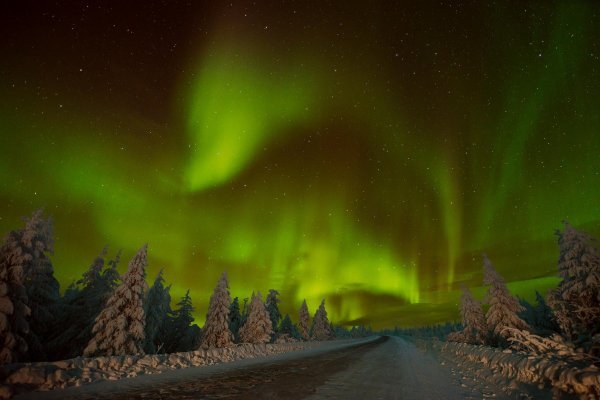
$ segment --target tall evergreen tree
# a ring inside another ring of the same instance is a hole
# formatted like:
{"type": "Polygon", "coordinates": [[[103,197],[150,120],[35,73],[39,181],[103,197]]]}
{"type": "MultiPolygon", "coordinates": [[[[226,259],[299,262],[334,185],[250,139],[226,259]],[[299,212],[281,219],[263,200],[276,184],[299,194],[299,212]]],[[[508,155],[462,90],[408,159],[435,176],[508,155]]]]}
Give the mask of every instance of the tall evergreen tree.
{"type": "Polygon", "coordinates": [[[0,364],[19,362],[26,358],[28,347],[25,337],[29,334],[29,325],[27,320],[30,315],[31,311],[27,305],[27,294],[23,283],[25,266],[30,260],[31,256],[21,241],[21,236],[19,232],[13,231],[8,234],[0,248],[0,364]]]}
{"type": "Polygon", "coordinates": [[[272,332],[275,334],[278,330],[280,321],[282,316],[278,307],[278,303],[280,302],[279,296],[279,292],[274,289],[270,289],[265,302],[266,307],[269,314],[270,319],[272,323],[272,332]]]}
{"type": "Polygon", "coordinates": [[[517,314],[524,310],[516,297],[510,294],[504,280],[495,269],[488,257],[484,253],[484,283],[490,286],[488,292],[488,301],[490,306],[486,314],[486,323],[492,334],[492,340],[504,345],[510,334],[505,328],[513,328],[530,331],[530,327],[517,314]]]}
{"type": "Polygon", "coordinates": [[[105,261],[104,260],[108,252],[108,245],[105,246],[99,255],[95,258],[93,262],[83,275],[81,279],[76,282],[76,285],[83,287],[83,290],[90,292],[95,291],[100,284],[102,276],[102,271],[105,265],[105,261]]]}
{"type": "Polygon", "coordinates": [[[241,320],[240,327],[244,324],[246,320],[248,315],[249,303],[250,298],[244,298],[241,312],[241,320]]]}
{"type": "Polygon", "coordinates": [[[60,309],[55,316],[60,329],[56,329],[48,338],[48,356],[51,360],[72,358],[81,355],[84,348],[92,337],[92,329],[96,318],[102,309],[107,298],[115,288],[103,292],[102,277],[102,270],[104,266],[104,260],[109,246],[105,246],[101,253],[96,257],[77,284],[72,284],[60,301],[60,309]]]}
{"type": "Polygon", "coordinates": [[[244,324],[240,329],[240,340],[244,343],[266,343],[271,340],[272,328],[272,322],[270,321],[269,314],[264,303],[263,304],[260,292],[255,294],[253,293],[248,312],[248,316],[244,324]]]}
{"type": "Polygon", "coordinates": [[[484,344],[487,333],[487,328],[485,322],[485,318],[480,301],[475,300],[470,291],[466,286],[462,286],[463,293],[461,297],[461,316],[463,328],[463,332],[464,339],[467,343],[478,344],[484,344]]]}
{"type": "Polygon", "coordinates": [[[117,268],[120,262],[121,250],[119,250],[116,255],[114,259],[110,260],[107,267],[103,271],[100,279],[98,283],[98,287],[97,291],[100,296],[107,300],[116,288],[120,285],[121,281],[121,277],[118,272],[117,268]]]}
{"type": "Polygon", "coordinates": [[[174,332],[174,326],[173,322],[177,315],[177,310],[173,310],[170,305],[171,301],[171,294],[170,296],[171,285],[164,288],[169,299],[169,306],[167,310],[166,317],[159,326],[158,331],[155,338],[155,343],[156,353],[168,353],[174,346],[173,344],[175,335],[174,332]]]}
{"type": "Polygon", "coordinates": [[[227,277],[227,273],[223,273],[218,282],[210,299],[206,322],[202,334],[202,341],[201,345],[203,348],[220,347],[225,347],[233,345],[233,336],[229,328],[229,309],[231,302],[227,277]]]}
{"type": "Polygon", "coordinates": [[[600,254],[596,239],[589,235],[573,228],[568,222],[564,221],[564,230],[555,232],[558,237],[559,250],[558,271],[562,280],[554,291],[550,293],[549,301],[555,312],[557,321],[564,334],[570,339],[585,346],[587,350],[595,354],[600,354],[600,254]]]}
{"type": "Polygon", "coordinates": [[[171,300],[169,288],[164,286],[163,270],[161,268],[152,286],[149,290],[144,306],[146,318],[145,333],[145,341],[144,350],[146,354],[154,354],[161,350],[161,346],[164,346],[164,338],[160,338],[161,327],[166,321],[171,312],[170,304],[171,300]]]}
{"type": "Polygon", "coordinates": [[[239,330],[242,324],[242,316],[240,310],[239,302],[239,298],[235,297],[232,302],[230,306],[229,313],[229,327],[232,334],[235,342],[239,342],[239,330]]]}
{"type": "Polygon", "coordinates": [[[37,210],[29,218],[25,218],[25,226],[21,233],[21,240],[31,258],[25,265],[24,276],[24,285],[27,292],[28,306],[31,310],[31,315],[29,320],[30,332],[26,338],[29,345],[29,359],[33,361],[41,361],[47,358],[45,342],[51,334],[54,326],[58,303],[60,298],[58,281],[54,278],[54,270],[48,254],[53,252],[53,226],[51,218],[45,218],[42,210],[37,210]]]}
{"type": "Polygon", "coordinates": [[[301,336],[296,326],[292,321],[289,315],[290,314],[286,314],[284,318],[282,320],[280,326],[280,333],[282,334],[286,334],[295,339],[301,339],[301,336]]]}
{"type": "Polygon", "coordinates": [[[186,293],[177,304],[177,307],[173,314],[173,317],[170,323],[171,327],[170,331],[171,333],[169,338],[165,346],[165,351],[168,353],[193,350],[187,346],[193,341],[188,336],[192,333],[190,332],[191,324],[194,320],[192,314],[194,310],[188,288],[186,293]]]}
{"type": "Polygon", "coordinates": [[[309,340],[309,313],[306,301],[304,299],[299,311],[299,322],[298,326],[299,332],[303,340],[309,340]]]}
{"type": "Polygon", "coordinates": [[[310,332],[310,336],[312,340],[327,340],[331,338],[332,334],[330,330],[330,325],[325,307],[325,299],[323,299],[318,309],[315,314],[311,328],[310,332]]]}
{"type": "Polygon", "coordinates": [[[93,336],[84,351],[84,356],[105,355],[144,354],[143,348],[145,337],[144,333],[145,317],[143,302],[146,288],[145,273],[147,254],[147,245],[144,245],[130,262],[126,273],[123,277],[123,282],[115,290],[107,302],[105,307],[96,319],[92,332],[93,336]]]}

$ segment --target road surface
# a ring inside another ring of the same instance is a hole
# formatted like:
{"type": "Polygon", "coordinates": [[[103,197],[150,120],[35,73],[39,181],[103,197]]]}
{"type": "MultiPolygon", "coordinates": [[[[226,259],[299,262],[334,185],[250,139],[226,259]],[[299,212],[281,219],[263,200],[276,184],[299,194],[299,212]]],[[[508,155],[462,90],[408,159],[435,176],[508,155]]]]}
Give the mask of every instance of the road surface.
{"type": "Polygon", "coordinates": [[[396,337],[377,337],[369,340],[337,346],[333,343],[324,348],[295,352],[257,359],[241,360],[229,363],[168,371],[159,375],[148,375],[114,381],[106,381],[49,392],[32,392],[17,396],[16,399],[59,399],[63,400],[80,399],[170,399],[312,399],[403,399],[457,399],[493,397],[497,399],[510,398],[502,393],[485,393],[477,388],[464,386],[448,366],[444,366],[428,352],[418,349],[411,343],[396,337]]]}

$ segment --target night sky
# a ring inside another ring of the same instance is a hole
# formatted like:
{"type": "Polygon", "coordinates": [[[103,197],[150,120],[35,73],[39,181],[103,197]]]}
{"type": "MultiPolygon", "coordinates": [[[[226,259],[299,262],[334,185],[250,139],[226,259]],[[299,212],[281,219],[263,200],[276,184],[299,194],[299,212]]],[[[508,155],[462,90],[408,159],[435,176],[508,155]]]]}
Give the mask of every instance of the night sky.
{"type": "Polygon", "coordinates": [[[0,233],[22,226],[19,218],[41,207],[54,217],[56,238],[53,266],[63,289],[80,276],[106,243],[111,255],[123,248],[121,272],[142,243],[149,243],[148,282],[162,267],[175,302],[190,287],[198,322],[203,325],[209,297],[222,270],[229,273],[232,296],[249,297],[253,290],[279,289],[282,309],[294,318],[304,297],[312,314],[325,296],[330,319],[337,323],[382,326],[427,324],[457,319],[461,282],[471,286],[477,298],[483,298],[481,252],[487,253],[514,293],[530,298],[555,285],[557,250],[554,232],[563,219],[596,236],[600,231],[600,1],[509,1],[363,2],[198,2],[81,2],[15,1],[0,5],[0,233]]]}

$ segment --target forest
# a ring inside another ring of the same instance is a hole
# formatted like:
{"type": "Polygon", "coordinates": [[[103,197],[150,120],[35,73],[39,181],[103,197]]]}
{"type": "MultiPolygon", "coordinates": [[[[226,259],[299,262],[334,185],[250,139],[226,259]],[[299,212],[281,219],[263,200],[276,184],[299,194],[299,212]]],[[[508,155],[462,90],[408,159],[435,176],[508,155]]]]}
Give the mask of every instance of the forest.
{"type": "Polygon", "coordinates": [[[120,251],[110,258],[107,246],[96,257],[79,279],[61,292],[50,257],[53,251],[53,227],[51,218],[44,216],[43,210],[38,210],[24,220],[23,228],[9,232],[4,239],[0,253],[0,364],[59,360],[82,356],[104,356],[170,353],[190,351],[202,348],[225,347],[240,343],[260,343],[313,340],[327,340],[335,337],[361,337],[371,332],[365,327],[354,327],[350,330],[329,323],[324,298],[311,320],[305,300],[300,307],[296,324],[289,315],[282,316],[279,310],[279,291],[270,288],[264,301],[260,292],[252,293],[249,299],[230,298],[227,273],[222,274],[210,299],[206,322],[202,329],[194,323],[192,300],[189,291],[172,307],[170,291],[161,270],[150,286],[146,281],[147,245],[143,245],[129,263],[126,272],[121,276],[117,269],[121,261],[120,251]]]}
{"type": "MultiPolygon", "coordinates": [[[[0,362],[49,361],[84,356],[173,353],[213,347],[224,347],[239,343],[261,343],[303,340],[326,340],[335,337],[363,337],[373,334],[371,328],[360,326],[349,329],[332,324],[328,319],[324,298],[311,321],[306,300],[301,304],[296,324],[289,315],[282,316],[279,310],[279,291],[270,289],[264,301],[259,291],[244,299],[230,297],[227,274],[223,273],[211,296],[205,325],[202,329],[194,323],[192,300],[189,291],[172,307],[170,291],[161,270],[150,286],[146,281],[147,244],[130,261],[125,275],[119,275],[120,252],[108,258],[108,246],[99,253],[85,272],[61,294],[50,257],[53,251],[53,220],[38,209],[24,221],[24,228],[7,233],[0,250],[0,362]]],[[[565,222],[564,230],[556,232],[559,249],[558,272],[562,280],[559,285],[545,296],[537,292],[534,304],[511,294],[504,280],[487,256],[483,253],[483,283],[489,288],[484,304],[474,298],[468,287],[463,285],[460,308],[461,322],[430,327],[384,330],[377,333],[434,338],[455,342],[525,350],[535,353],[554,353],[573,358],[596,360],[600,355],[600,260],[596,239],[565,222]]]]}

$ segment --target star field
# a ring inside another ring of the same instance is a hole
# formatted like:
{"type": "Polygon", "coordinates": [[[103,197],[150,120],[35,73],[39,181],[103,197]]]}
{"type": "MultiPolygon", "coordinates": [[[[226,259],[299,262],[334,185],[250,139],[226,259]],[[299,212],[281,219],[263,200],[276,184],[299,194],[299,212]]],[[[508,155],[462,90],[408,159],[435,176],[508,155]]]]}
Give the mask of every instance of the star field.
{"type": "Polygon", "coordinates": [[[1,5],[0,130],[0,231],[18,228],[21,217],[42,206],[55,220],[54,271],[63,289],[79,277],[106,243],[129,259],[142,243],[149,242],[149,282],[162,267],[176,301],[189,287],[201,325],[212,289],[223,269],[229,273],[232,296],[249,297],[252,290],[278,289],[282,296],[281,309],[294,317],[304,297],[312,312],[324,296],[332,321],[351,325],[365,322],[375,327],[421,325],[457,319],[460,284],[465,282],[479,299],[484,295],[480,254],[486,251],[515,294],[528,298],[557,284],[555,231],[564,219],[597,236],[600,231],[600,27],[600,5],[592,1],[512,2],[415,2],[411,4],[326,2],[148,2],[142,6],[120,2],[26,3],[1,5]]]}

